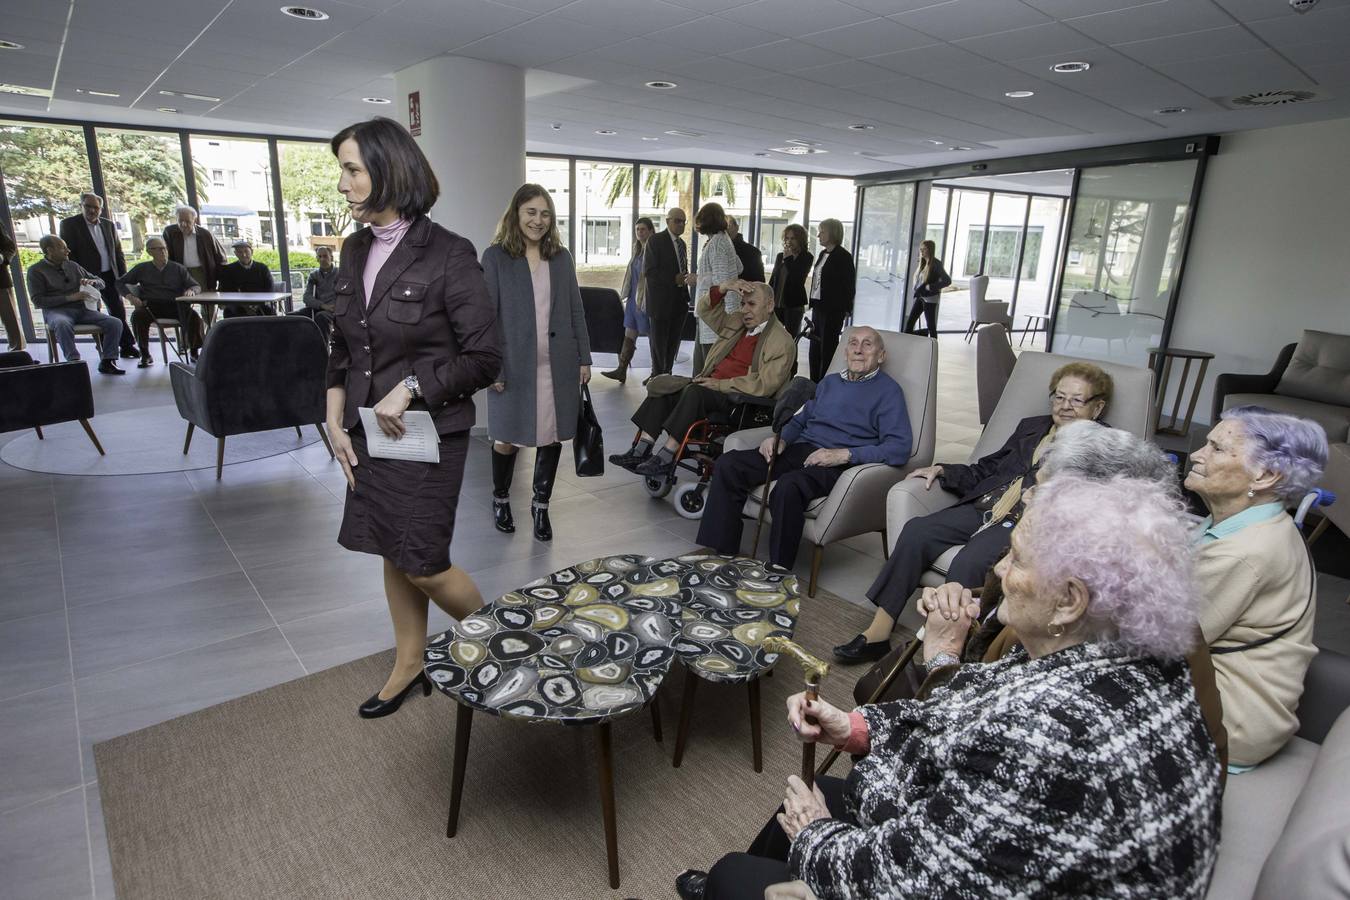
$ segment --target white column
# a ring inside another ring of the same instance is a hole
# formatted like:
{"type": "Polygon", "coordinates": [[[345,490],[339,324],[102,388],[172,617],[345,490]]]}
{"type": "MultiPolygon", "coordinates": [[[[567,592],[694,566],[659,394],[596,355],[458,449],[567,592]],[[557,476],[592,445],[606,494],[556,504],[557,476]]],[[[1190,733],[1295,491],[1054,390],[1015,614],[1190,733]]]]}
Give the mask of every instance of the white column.
{"type": "Polygon", "coordinates": [[[409,123],[409,94],[419,92],[422,130],[416,139],[432,165],[440,185],[440,197],[431,216],[439,224],[471,240],[480,254],[490,241],[502,213],[515,191],[525,180],[525,113],[524,70],[517,67],[454,56],[442,56],[422,62],[395,73],[398,107],[393,116],[407,127],[409,123]]]}

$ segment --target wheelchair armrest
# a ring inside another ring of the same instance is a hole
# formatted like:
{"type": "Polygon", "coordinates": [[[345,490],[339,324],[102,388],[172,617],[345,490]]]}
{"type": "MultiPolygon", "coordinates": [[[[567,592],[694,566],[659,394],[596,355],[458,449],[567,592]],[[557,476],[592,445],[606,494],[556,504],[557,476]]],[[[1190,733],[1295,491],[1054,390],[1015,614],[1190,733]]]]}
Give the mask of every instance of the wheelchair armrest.
{"type": "Polygon", "coordinates": [[[887,493],[886,508],[887,533],[891,541],[895,541],[905,525],[912,519],[932,514],[956,504],[957,497],[942,488],[935,482],[931,490],[926,490],[922,480],[905,478],[894,484],[887,493]]]}
{"type": "Polygon", "coordinates": [[[727,395],[732,402],[738,404],[748,404],[768,408],[772,408],[775,404],[775,398],[771,397],[762,397],[744,394],[736,391],[728,391],[727,395]]]}
{"type": "Polygon", "coordinates": [[[772,428],[768,426],[737,431],[730,434],[723,440],[723,451],[754,449],[757,448],[764,439],[772,434],[772,428]]]}

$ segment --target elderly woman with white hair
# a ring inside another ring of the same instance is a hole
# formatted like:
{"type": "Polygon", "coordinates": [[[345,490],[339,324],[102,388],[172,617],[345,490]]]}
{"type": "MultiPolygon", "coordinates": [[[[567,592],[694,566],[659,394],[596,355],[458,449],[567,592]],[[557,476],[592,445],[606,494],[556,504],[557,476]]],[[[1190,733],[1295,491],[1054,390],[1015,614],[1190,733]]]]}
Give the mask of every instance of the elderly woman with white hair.
{"type": "Polygon", "coordinates": [[[997,568],[1005,590],[998,618],[1016,630],[1023,646],[995,663],[966,665],[928,700],[865,705],[849,713],[799,693],[788,699],[788,720],[802,740],[832,744],[859,757],[846,781],[822,777],[812,791],[793,775],[782,807],[746,854],[727,855],[707,874],[686,871],[676,884],[684,898],[763,897],[766,886],[795,879],[821,900],[903,896],[1203,898],[1217,854],[1220,774],[1183,659],[1195,636],[1197,600],[1188,550],[1190,525],[1174,490],[1157,482],[1117,477],[1102,483],[1067,474],[1038,485],[997,568]]]}
{"type": "Polygon", "coordinates": [[[1201,498],[1211,513],[1199,528],[1196,571],[1201,593],[1200,625],[1213,657],[1229,741],[1229,760],[1233,767],[1251,767],[1279,751],[1299,727],[1296,712],[1305,674],[1314,654],[1315,569],[1286,506],[1294,505],[1316,484],[1326,463],[1329,445],[1323,428],[1310,420],[1249,406],[1226,410],[1202,447],[1191,454],[1192,467],[1183,484],[1201,498]]]}

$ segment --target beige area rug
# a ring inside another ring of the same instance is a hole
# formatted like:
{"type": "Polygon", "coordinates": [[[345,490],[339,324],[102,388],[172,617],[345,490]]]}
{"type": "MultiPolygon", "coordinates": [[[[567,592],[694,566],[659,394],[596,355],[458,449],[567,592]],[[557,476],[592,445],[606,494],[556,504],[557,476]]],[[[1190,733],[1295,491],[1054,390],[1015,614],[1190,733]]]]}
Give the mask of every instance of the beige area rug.
{"type": "MultiPolygon", "coordinates": [[[[456,704],[445,695],[412,696],[398,713],[379,720],[360,720],[355,707],[382,683],[391,661],[391,650],[98,744],[94,749],[117,896],[127,900],[203,898],[550,898],[670,898],[675,876],[688,866],[706,868],[726,852],[744,849],[781,800],[786,777],[800,770],[801,751],[785,721],[784,699],[801,686],[800,670],[784,659],[773,677],[763,680],[764,772],[752,770],[747,688],[700,683],[685,758],[679,770],[671,765],[684,672],[677,663],[658,694],[665,740],[657,744],[645,711],[614,722],[613,733],[621,888],[608,888],[594,729],[531,725],[475,713],[458,837],[445,839],[456,704]]],[[[871,618],[866,610],[823,592],[804,600],[796,638],[819,656],[857,632],[871,618]]],[[[850,707],[852,684],[867,667],[834,667],[822,687],[825,698],[850,707]]],[[[845,758],[832,773],[848,771],[845,758]]]]}

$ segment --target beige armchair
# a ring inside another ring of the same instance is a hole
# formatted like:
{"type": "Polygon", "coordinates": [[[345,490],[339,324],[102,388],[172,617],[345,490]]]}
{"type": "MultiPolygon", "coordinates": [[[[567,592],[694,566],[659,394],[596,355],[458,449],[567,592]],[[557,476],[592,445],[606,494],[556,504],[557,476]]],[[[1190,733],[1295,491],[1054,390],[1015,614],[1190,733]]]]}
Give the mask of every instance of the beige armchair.
{"type": "Polygon", "coordinates": [[[971,322],[966,334],[966,340],[968,344],[979,326],[987,324],[998,324],[1007,329],[1011,329],[1011,318],[1009,314],[1009,304],[1005,301],[989,301],[985,299],[989,283],[989,275],[976,275],[969,279],[969,295],[971,306],[971,322]]]}
{"type": "Polygon", "coordinates": [[[998,325],[988,325],[978,328],[976,342],[976,373],[979,419],[981,424],[987,423],[999,401],[1017,360],[1017,355],[1011,347],[1008,330],[998,325]]]}
{"type": "MultiPolygon", "coordinates": [[[[886,354],[883,370],[898,382],[904,392],[913,439],[910,460],[903,468],[876,463],[853,466],[844,473],[827,497],[818,499],[808,507],[803,538],[814,546],[807,596],[815,596],[824,545],[869,532],[882,532],[883,546],[891,546],[885,531],[887,511],[879,499],[910,470],[931,463],[935,446],[936,412],[937,342],[925,337],[878,330],[885,344],[886,354]]],[[[727,438],[724,446],[726,450],[756,448],[771,432],[767,427],[736,432],[727,438]]],[[[757,487],[750,495],[743,512],[752,519],[758,516],[762,488],[757,487]]],[[[840,342],[829,371],[836,372],[843,368],[846,342],[840,342]]],[[[765,520],[771,519],[766,509],[765,520]]]]}
{"type": "MultiPolygon", "coordinates": [[[[1152,394],[1152,373],[1150,369],[1046,353],[1026,353],[1019,356],[1000,399],[969,459],[972,463],[998,450],[1013,433],[1018,423],[1027,417],[1047,414],[1049,410],[1047,399],[1050,378],[1056,369],[1069,362],[1087,361],[1099,366],[1112,376],[1114,384],[1113,398],[1102,419],[1114,427],[1124,429],[1140,437],[1147,437],[1147,426],[1152,394]]],[[[886,534],[897,539],[908,520],[937,512],[955,504],[957,497],[935,485],[927,491],[921,479],[901,480],[889,489],[886,506],[886,534]]],[[[921,580],[922,584],[934,586],[943,583],[948,567],[961,547],[953,547],[937,559],[921,580]]]]}

